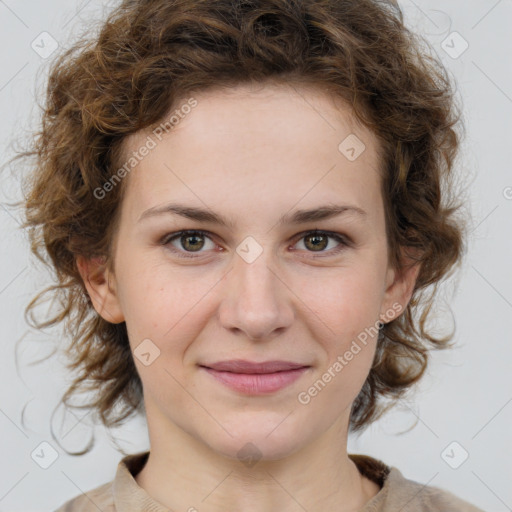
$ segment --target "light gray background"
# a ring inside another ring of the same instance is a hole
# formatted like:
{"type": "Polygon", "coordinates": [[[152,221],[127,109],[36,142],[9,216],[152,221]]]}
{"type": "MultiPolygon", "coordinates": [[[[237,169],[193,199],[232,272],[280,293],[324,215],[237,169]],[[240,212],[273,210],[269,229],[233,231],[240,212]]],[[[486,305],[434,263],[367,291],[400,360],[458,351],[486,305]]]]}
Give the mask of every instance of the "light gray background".
{"type": "MultiPolygon", "coordinates": [[[[349,452],[370,454],[401,470],[406,477],[430,485],[445,488],[488,511],[501,512],[512,510],[512,443],[511,438],[512,402],[511,366],[512,356],[512,279],[510,267],[512,248],[512,174],[511,170],[512,116],[511,50],[512,2],[508,0],[401,1],[408,25],[428,39],[452,75],[464,106],[464,119],[467,131],[458,164],[469,186],[473,221],[467,259],[459,276],[445,287],[446,302],[451,305],[455,320],[457,348],[433,354],[430,369],[416,392],[358,437],[349,438],[349,452]],[[442,49],[442,42],[456,30],[470,45],[460,57],[454,59],[442,49]],[[466,450],[469,457],[455,470],[444,459],[457,462],[466,450]],[[446,448],[454,441],[459,444],[443,458],[446,448]]],[[[61,335],[57,332],[38,333],[26,326],[22,311],[34,293],[51,280],[31,258],[25,236],[19,229],[19,213],[4,204],[20,198],[18,172],[6,170],[1,175],[0,309],[2,334],[0,405],[1,452],[0,511],[52,511],[69,498],[113,479],[121,455],[102,427],[95,427],[96,447],[84,457],[70,457],[55,443],[50,434],[50,416],[70,380],[61,357],[53,357],[38,366],[28,364],[52,352],[51,340],[61,335]],[[58,459],[47,469],[42,469],[30,455],[45,440],[58,452],[58,459]],[[20,365],[18,373],[14,364],[16,341],[23,339],[17,346],[20,365]],[[20,415],[25,407],[24,424],[20,415]]],[[[34,95],[44,81],[47,63],[30,46],[43,30],[49,32],[64,49],[92,18],[101,18],[113,3],[104,1],[26,0],[0,0],[0,164],[12,156],[12,139],[23,137],[31,116],[37,114],[34,95]]],[[[90,414],[57,415],[56,429],[62,421],[63,446],[73,451],[85,447],[91,435],[90,414]]],[[[144,419],[137,419],[113,432],[120,446],[128,453],[148,449],[144,419]]],[[[440,324],[450,326],[452,318],[447,311],[440,311],[440,324]]]]}

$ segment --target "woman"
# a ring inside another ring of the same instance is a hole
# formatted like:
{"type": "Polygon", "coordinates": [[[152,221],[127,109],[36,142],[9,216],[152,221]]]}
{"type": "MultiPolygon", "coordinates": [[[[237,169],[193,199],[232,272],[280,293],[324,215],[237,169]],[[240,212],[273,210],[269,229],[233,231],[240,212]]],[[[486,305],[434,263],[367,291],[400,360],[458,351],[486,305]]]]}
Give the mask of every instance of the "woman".
{"type": "Polygon", "coordinates": [[[89,405],[107,427],[119,424],[134,412],[146,413],[151,451],[122,458],[113,481],[64,503],[58,511],[222,510],[479,511],[450,492],[406,479],[398,469],[372,457],[347,453],[347,433],[362,430],[383,414],[383,397],[397,399],[425,373],[429,348],[446,348],[449,340],[429,333],[426,323],[437,285],[460,261],[463,244],[462,229],[455,221],[449,181],[459,141],[454,128],[457,120],[451,87],[442,67],[424,52],[404,24],[397,5],[378,1],[211,0],[126,0],[112,13],[94,42],[68,50],[52,67],[43,127],[34,149],[38,159],[25,204],[34,252],[47,251],[60,281],[49,290],[59,296],[64,310],[40,326],[65,321],[70,335],[70,367],[78,373],[64,400],[83,388],[95,391],[89,405]]]}

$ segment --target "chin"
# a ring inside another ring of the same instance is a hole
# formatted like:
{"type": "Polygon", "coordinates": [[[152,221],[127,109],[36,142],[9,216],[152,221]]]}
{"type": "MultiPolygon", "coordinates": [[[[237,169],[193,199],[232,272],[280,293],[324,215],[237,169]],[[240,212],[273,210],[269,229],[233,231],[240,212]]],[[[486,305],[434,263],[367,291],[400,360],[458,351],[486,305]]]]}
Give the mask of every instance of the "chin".
{"type": "Polygon", "coordinates": [[[216,439],[210,439],[208,443],[211,449],[224,456],[233,459],[237,459],[248,467],[252,467],[258,460],[274,461],[283,459],[296,452],[307,443],[304,430],[291,423],[285,425],[288,419],[279,425],[279,421],[265,421],[239,422],[235,425],[223,424],[232,437],[226,434],[216,439]]]}
{"type": "Polygon", "coordinates": [[[290,440],[285,445],[281,442],[270,441],[267,439],[256,439],[252,436],[246,436],[248,437],[236,438],[227,443],[215,446],[211,446],[216,452],[228,458],[237,460],[248,468],[253,467],[256,463],[264,461],[276,461],[284,459],[300,449],[300,445],[290,440]]]}

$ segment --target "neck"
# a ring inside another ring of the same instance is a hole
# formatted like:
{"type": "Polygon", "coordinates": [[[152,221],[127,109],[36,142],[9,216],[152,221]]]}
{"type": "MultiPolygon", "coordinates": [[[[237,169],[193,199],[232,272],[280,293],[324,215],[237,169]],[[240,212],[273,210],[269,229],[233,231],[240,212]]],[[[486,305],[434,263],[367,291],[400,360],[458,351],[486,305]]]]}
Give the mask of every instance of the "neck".
{"type": "Polygon", "coordinates": [[[379,486],[361,475],[355,464],[348,456],[346,449],[347,434],[336,425],[312,443],[285,457],[274,461],[264,457],[240,460],[221,454],[173,424],[157,422],[149,426],[151,449],[146,465],[135,477],[138,484],[153,498],[171,510],[199,510],[203,512],[224,512],[228,510],[248,510],[259,512],[271,510],[292,511],[305,510],[313,512],[329,509],[341,512],[354,512],[359,510],[380,490],[379,486]]]}

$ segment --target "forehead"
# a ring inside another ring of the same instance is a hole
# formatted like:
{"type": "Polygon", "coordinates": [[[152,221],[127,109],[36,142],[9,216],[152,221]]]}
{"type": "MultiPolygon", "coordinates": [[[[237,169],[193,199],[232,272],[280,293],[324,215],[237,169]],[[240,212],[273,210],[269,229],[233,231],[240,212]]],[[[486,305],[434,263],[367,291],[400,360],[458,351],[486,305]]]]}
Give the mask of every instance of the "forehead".
{"type": "Polygon", "coordinates": [[[291,206],[300,200],[305,208],[307,201],[333,201],[343,195],[363,201],[375,200],[379,189],[380,148],[376,137],[356,120],[349,105],[318,87],[292,85],[261,84],[239,86],[228,90],[218,89],[199,92],[176,103],[168,117],[175,116],[173,124],[162,122],[159,129],[146,130],[128,137],[124,146],[126,158],[151,141],[152,148],[129,174],[129,184],[125,199],[134,212],[157,205],[173,197],[188,198],[197,205],[213,200],[224,205],[236,204],[235,194],[244,201],[257,202],[261,208],[266,196],[270,202],[278,193],[280,201],[291,206]],[[180,110],[180,106],[189,104],[195,107],[180,110]]]}

